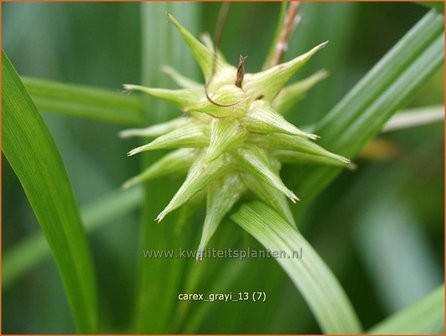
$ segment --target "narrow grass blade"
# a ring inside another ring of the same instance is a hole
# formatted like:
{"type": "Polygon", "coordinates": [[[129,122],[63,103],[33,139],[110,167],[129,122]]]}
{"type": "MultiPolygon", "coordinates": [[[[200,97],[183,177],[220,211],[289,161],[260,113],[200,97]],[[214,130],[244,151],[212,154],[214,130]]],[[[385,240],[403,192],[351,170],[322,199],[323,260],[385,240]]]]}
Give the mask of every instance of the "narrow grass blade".
{"type": "Polygon", "coordinates": [[[96,286],[92,259],[85,233],[82,227],[77,205],[60,155],[52,137],[7,56],[2,52],[3,74],[2,78],[3,88],[2,101],[3,117],[3,151],[6,157],[18,178],[22,186],[52,251],[61,277],[77,328],[80,333],[97,333],[98,317],[96,286]]]}
{"type": "Polygon", "coordinates": [[[374,188],[368,192],[368,198],[362,206],[361,214],[356,218],[355,239],[358,255],[373,284],[377,299],[384,311],[393,313],[412,304],[423,297],[442,282],[442,276],[441,267],[434,262],[435,258],[429,245],[426,233],[423,229],[423,222],[418,214],[404,201],[405,193],[402,188],[398,189],[398,181],[394,179],[392,183],[382,184],[374,183],[374,188]],[[376,249],[376,242],[379,242],[379,249],[376,249]]]}
{"type": "Polygon", "coordinates": [[[432,123],[439,122],[444,120],[444,106],[440,105],[441,106],[434,106],[418,108],[409,109],[399,112],[386,123],[381,132],[387,132],[419,126],[432,123]]]}
{"type": "Polygon", "coordinates": [[[244,205],[230,217],[234,221],[254,237],[267,249],[276,255],[276,259],[302,294],[317,320],[320,327],[325,334],[361,334],[361,326],[349,300],[335,277],[323,261],[301,234],[272,209],[264,204],[256,201],[244,205]],[[295,251],[302,250],[302,258],[296,258],[295,251]]]}
{"type": "Polygon", "coordinates": [[[444,334],[444,311],[445,307],[444,302],[444,285],[442,285],[417,303],[394,314],[384,320],[367,332],[369,334],[383,334],[387,335],[392,334],[444,334]]]}
{"type": "Polygon", "coordinates": [[[443,29],[443,17],[431,11],[385,55],[381,60],[334,108],[321,122],[316,128],[323,137],[320,142],[326,144],[335,141],[333,147],[347,153],[356,153],[368,139],[377,133],[390,116],[400,108],[411,96],[439,67],[442,63],[444,52],[443,29]]]}
{"type": "MultiPolygon", "coordinates": [[[[350,157],[356,155],[365,144],[378,133],[387,121],[394,113],[402,108],[412,96],[432,75],[443,63],[444,49],[443,16],[432,11],[427,14],[408,32],[330,112],[315,128],[315,132],[321,136],[319,144],[331,151],[350,157]]],[[[303,203],[308,202],[333,180],[341,170],[336,168],[320,167],[322,168],[302,170],[298,177],[291,177],[294,181],[293,185],[298,186],[303,203]]]]}
{"type": "Polygon", "coordinates": [[[123,125],[139,125],[143,124],[144,118],[143,103],[138,97],[126,95],[117,91],[96,88],[78,85],[61,83],[54,81],[32,78],[22,77],[23,82],[32,99],[39,111],[46,112],[56,113],[106,122],[123,125]]]}
{"type": "MultiPolygon", "coordinates": [[[[2,289],[7,290],[15,281],[47,259],[52,254],[45,238],[41,232],[37,232],[19,242],[10,250],[4,252],[2,268],[2,289]]],[[[123,191],[123,190],[116,191],[82,207],[80,213],[87,232],[92,232],[100,228],[116,217],[127,213],[133,210],[142,203],[143,193],[141,188],[132,188],[132,189],[123,191]]]]}

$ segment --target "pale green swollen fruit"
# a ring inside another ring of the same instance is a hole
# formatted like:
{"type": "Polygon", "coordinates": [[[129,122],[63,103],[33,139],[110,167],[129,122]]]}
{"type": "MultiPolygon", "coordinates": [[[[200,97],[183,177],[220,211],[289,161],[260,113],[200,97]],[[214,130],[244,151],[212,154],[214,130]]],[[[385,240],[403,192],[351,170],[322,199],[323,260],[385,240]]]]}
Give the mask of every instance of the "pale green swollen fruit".
{"type": "Polygon", "coordinates": [[[282,162],[326,164],[351,167],[350,160],[330,152],[313,142],[318,136],[299,129],[284,118],[283,113],[295,105],[313,85],[326,76],[325,72],[321,71],[308,78],[286,87],[288,80],[315,54],[325,46],[326,42],[318,45],[306,53],[262,72],[244,75],[241,85],[237,85],[237,69],[226,62],[219,52],[215,58],[212,45],[201,43],[184,28],[169,14],[171,20],[189,46],[202,71],[206,82],[210,81],[207,90],[210,100],[206,97],[205,86],[184,77],[168,66],[163,69],[183,89],[173,90],[132,85],[124,85],[125,90],[140,91],[177,105],[184,114],[179,118],[143,129],[131,129],[121,132],[122,137],[138,136],[155,138],[152,142],[131,150],[129,156],[145,151],[160,149],[175,149],[140,174],[125,183],[125,187],[168,174],[181,173],[187,174],[185,181],[166,207],[157,216],[156,221],[160,222],[166,215],[184,204],[199,193],[207,194],[206,216],[199,249],[201,253],[222,220],[244,193],[250,192],[257,198],[270,205],[289,222],[293,221],[286,197],[294,203],[299,199],[284,183],[279,174],[282,162]]]}

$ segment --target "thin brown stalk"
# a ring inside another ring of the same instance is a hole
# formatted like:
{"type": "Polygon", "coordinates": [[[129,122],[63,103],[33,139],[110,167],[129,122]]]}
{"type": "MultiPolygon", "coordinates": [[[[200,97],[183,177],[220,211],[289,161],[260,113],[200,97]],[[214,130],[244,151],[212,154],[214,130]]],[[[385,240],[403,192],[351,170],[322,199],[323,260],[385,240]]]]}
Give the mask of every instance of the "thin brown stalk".
{"type": "Polygon", "coordinates": [[[288,47],[288,42],[298,22],[298,18],[299,2],[295,1],[290,3],[285,20],[284,21],[280,36],[275,48],[275,52],[270,62],[269,67],[272,67],[280,63],[288,47]]]}

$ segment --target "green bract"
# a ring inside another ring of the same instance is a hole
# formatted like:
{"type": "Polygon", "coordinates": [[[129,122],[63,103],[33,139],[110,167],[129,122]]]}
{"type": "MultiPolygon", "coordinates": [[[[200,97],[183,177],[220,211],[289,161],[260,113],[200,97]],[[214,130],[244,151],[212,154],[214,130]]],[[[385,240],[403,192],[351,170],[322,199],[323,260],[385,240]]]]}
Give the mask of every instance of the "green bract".
{"type": "Polygon", "coordinates": [[[214,57],[212,46],[202,44],[170,15],[169,17],[189,46],[201,69],[208,86],[207,91],[211,101],[205,95],[205,86],[184,77],[168,66],[163,69],[183,89],[173,90],[143,87],[136,85],[124,85],[125,89],[144,92],[150,95],[176,104],[183,112],[183,116],[168,122],[143,129],[132,129],[121,132],[122,137],[140,136],[157,138],[151,142],[130,151],[129,155],[156,149],[176,149],[124,184],[125,188],[152,178],[174,173],[188,173],[185,181],[169,203],[156,218],[158,222],[171,212],[184,204],[201,191],[205,191],[207,196],[206,216],[199,251],[203,250],[220,222],[244,193],[250,191],[258,198],[271,206],[289,222],[293,221],[285,196],[294,203],[299,199],[283,182],[279,174],[282,162],[298,162],[350,166],[350,161],[344,157],[331,153],[312,141],[319,137],[299,129],[281,115],[292,106],[317,82],[326,76],[324,70],[304,80],[284,88],[288,80],[316,53],[325,46],[326,42],[315,47],[306,53],[291,60],[255,74],[245,74],[240,88],[236,85],[237,69],[227,63],[219,53],[214,57]],[[214,59],[216,64],[212,75],[214,59]]]}

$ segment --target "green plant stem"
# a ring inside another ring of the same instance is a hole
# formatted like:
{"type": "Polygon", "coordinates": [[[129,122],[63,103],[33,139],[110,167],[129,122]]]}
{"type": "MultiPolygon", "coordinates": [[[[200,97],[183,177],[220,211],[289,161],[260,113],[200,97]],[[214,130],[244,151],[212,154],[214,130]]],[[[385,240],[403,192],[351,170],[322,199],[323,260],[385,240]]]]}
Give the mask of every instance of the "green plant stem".
{"type": "MultiPolygon", "coordinates": [[[[37,232],[19,242],[10,250],[5,252],[3,256],[2,273],[2,289],[7,290],[15,281],[41,263],[48,259],[51,254],[47,241],[41,232],[37,232]]],[[[139,186],[131,189],[115,191],[103,197],[84,206],[80,210],[81,216],[87,232],[91,233],[97,230],[118,216],[123,215],[133,210],[142,203],[143,195],[143,190],[139,186]]]]}
{"type": "Polygon", "coordinates": [[[39,111],[55,113],[84,118],[122,125],[142,125],[144,121],[143,103],[139,97],[127,95],[121,92],[84,86],[34,78],[21,77],[23,82],[39,111]]]}

